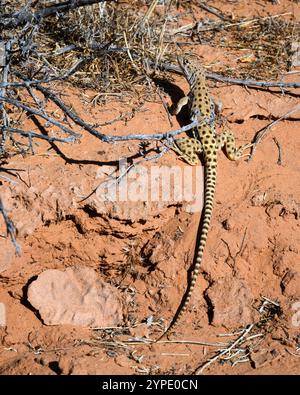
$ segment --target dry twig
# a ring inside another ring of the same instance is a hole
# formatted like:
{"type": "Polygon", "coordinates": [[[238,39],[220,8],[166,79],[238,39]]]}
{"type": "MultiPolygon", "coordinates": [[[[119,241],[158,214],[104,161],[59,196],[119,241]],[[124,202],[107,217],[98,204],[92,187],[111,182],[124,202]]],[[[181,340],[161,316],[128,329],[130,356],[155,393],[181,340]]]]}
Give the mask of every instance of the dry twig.
{"type": "Polygon", "coordinates": [[[262,140],[270,130],[271,128],[281,121],[288,118],[291,115],[299,111],[300,111],[300,104],[298,104],[284,114],[276,120],[272,122],[257,133],[255,137],[253,142],[253,146],[251,150],[251,153],[248,160],[249,161],[251,160],[253,156],[257,146],[262,140]]]}

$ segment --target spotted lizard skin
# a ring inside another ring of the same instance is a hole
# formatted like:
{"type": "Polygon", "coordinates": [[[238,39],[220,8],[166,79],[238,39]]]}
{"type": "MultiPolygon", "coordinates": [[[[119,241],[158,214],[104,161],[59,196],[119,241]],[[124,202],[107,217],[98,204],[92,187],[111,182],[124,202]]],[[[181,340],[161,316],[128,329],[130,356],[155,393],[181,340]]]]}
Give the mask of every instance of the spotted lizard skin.
{"type": "Polygon", "coordinates": [[[171,148],[175,151],[190,165],[196,165],[200,162],[198,155],[202,153],[205,170],[204,201],[201,224],[201,231],[194,260],[194,266],[189,285],[179,309],[170,325],[161,338],[165,336],[170,330],[175,328],[187,308],[191,298],[199,272],[212,215],[214,195],[215,194],[217,170],[217,152],[223,148],[227,157],[231,160],[235,161],[244,156],[249,156],[243,154],[244,150],[251,147],[253,144],[245,144],[236,149],[234,136],[231,131],[227,130],[218,135],[215,130],[215,105],[209,93],[206,82],[204,69],[185,58],[178,57],[178,62],[181,69],[190,86],[190,91],[188,95],[180,100],[174,113],[178,114],[183,106],[187,104],[190,121],[205,119],[205,122],[200,123],[195,129],[193,138],[186,137],[175,140],[175,145],[171,148]]]}

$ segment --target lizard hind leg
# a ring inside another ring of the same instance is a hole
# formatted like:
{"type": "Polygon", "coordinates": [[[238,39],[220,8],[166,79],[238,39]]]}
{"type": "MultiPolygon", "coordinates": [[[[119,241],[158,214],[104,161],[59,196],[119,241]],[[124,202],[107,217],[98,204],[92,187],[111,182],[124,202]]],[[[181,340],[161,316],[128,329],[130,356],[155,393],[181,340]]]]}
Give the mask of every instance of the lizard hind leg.
{"type": "Polygon", "coordinates": [[[250,155],[248,154],[244,154],[245,150],[252,147],[253,145],[252,143],[248,143],[241,146],[237,148],[235,144],[235,139],[234,135],[231,131],[227,129],[222,133],[218,135],[217,134],[216,143],[216,148],[219,149],[225,148],[225,153],[228,159],[234,161],[238,160],[243,157],[247,157],[250,155]]]}
{"type": "Polygon", "coordinates": [[[185,160],[188,164],[193,165],[197,165],[199,162],[198,154],[200,154],[203,150],[201,142],[198,139],[185,137],[184,138],[180,138],[175,140],[175,144],[171,147],[175,152],[179,154],[179,157],[185,160]]]}

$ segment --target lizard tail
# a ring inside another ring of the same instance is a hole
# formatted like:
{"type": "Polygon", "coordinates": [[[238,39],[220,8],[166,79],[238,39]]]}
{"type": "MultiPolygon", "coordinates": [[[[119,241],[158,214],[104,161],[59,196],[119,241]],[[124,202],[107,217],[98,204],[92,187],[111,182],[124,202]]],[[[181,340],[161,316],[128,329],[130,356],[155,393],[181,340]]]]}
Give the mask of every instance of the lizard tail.
{"type": "Polygon", "coordinates": [[[205,187],[204,206],[204,210],[201,221],[199,226],[200,234],[198,238],[197,249],[194,259],[194,267],[192,272],[189,286],[184,296],[181,304],[173,320],[167,329],[157,340],[161,340],[170,330],[175,328],[178,324],[188,305],[190,301],[192,294],[199,272],[204,250],[206,243],[207,237],[212,215],[213,204],[216,182],[216,164],[211,165],[208,163],[205,170],[205,187]]]}

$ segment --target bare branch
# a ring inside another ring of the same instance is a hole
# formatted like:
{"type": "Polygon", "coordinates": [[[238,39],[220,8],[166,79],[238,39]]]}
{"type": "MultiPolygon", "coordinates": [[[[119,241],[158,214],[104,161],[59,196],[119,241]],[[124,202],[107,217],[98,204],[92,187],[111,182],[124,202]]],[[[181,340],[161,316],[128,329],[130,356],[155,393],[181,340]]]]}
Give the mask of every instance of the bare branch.
{"type": "Polygon", "coordinates": [[[233,20],[232,19],[224,15],[221,11],[214,7],[210,6],[209,6],[205,3],[204,2],[200,2],[199,5],[199,7],[212,14],[216,16],[222,20],[229,21],[233,20]]]}
{"type": "Polygon", "coordinates": [[[42,112],[34,109],[34,108],[24,105],[24,104],[17,100],[0,96],[0,102],[2,101],[1,100],[13,105],[26,111],[30,114],[32,114],[36,116],[38,116],[46,120],[52,124],[58,127],[68,134],[69,134],[76,137],[80,137],[80,134],[76,133],[72,130],[61,123],[50,117],[46,115],[42,112]]]}
{"type": "Polygon", "coordinates": [[[207,73],[206,75],[208,79],[216,80],[217,81],[224,82],[237,85],[250,86],[268,88],[274,87],[285,88],[300,88],[300,83],[292,82],[285,82],[275,81],[271,82],[263,81],[259,81],[248,79],[245,80],[228,77],[224,77],[220,75],[213,73],[207,73]]]}
{"type": "MultiPolygon", "coordinates": [[[[262,81],[258,81],[250,79],[245,79],[247,80],[233,78],[229,77],[225,77],[215,73],[206,73],[206,78],[218,81],[237,85],[248,86],[268,88],[274,87],[285,88],[300,88],[300,83],[292,82],[282,82],[276,81],[270,82],[262,81]]],[[[150,60],[148,58],[145,62],[148,66],[153,67],[158,66],[162,70],[168,71],[175,72],[182,75],[182,72],[178,66],[176,65],[165,63],[156,64],[150,60]]]]}
{"type": "Polygon", "coordinates": [[[25,131],[21,129],[8,127],[3,128],[11,133],[19,134],[20,135],[26,137],[30,138],[28,139],[36,138],[48,141],[49,142],[55,142],[70,143],[75,141],[76,140],[76,136],[70,136],[66,138],[62,138],[51,136],[47,136],[36,133],[32,131],[25,131]]]}
{"type": "Polygon", "coordinates": [[[38,85],[36,89],[40,90],[44,95],[50,99],[71,119],[90,133],[105,142],[107,142],[137,140],[143,141],[148,140],[158,140],[167,139],[175,136],[181,133],[189,130],[193,128],[199,124],[207,121],[206,117],[193,122],[181,128],[174,131],[169,131],[164,133],[154,134],[141,134],[137,135],[133,134],[125,136],[112,136],[104,134],[99,132],[93,127],[89,124],[85,122],[66,106],[62,100],[58,98],[55,94],[48,89],[38,85]]]}
{"type": "MultiPolygon", "coordinates": [[[[19,10],[11,15],[4,15],[1,19],[0,24],[0,28],[14,28],[23,25],[27,23],[32,23],[37,22],[42,19],[56,14],[69,11],[79,7],[103,2],[106,0],[70,0],[59,4],[53,5],[42,9],[32,13],[26,6],[21,10],[19,10]]],[[[117,1],[115,0],[109,0],[112,1],[117,1]]]]}
{"type": "MultiPolygon", "coordinates": [[[[7,59],[7,52],[11,50],[11,47],[13,43],[14,39],[11,39],[6,42],[2,41],[1,43],[0,41],[0,65],[2,72],[1,70],[0,77],[0,81],[6,84],[8,79],[9,67],[9,63],[7,59]]],[[[2,119],[2,125],[5,126],[9,126],[9,120],[6,112],[2,102],[0,100],[0,116],[2,119]]],[[[6,134],[3,130],[2,133],[0,144],[0,154],[4,153],[5,149],[6,138],[6,134]]],[[[6,88],[0,86],[0,95],[2,96],[6,96],[6,88]]]]}

